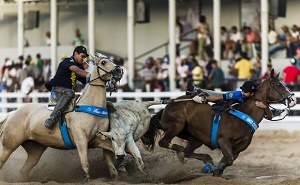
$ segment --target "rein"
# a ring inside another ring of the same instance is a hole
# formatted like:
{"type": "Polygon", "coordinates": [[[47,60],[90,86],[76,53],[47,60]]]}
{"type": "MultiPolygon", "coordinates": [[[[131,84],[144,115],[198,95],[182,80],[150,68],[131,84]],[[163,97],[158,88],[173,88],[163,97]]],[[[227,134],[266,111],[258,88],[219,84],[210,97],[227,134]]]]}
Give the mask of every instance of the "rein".
{"type": "MultiPolygon", "coordinates": [[[[265,104],[270,111],[275,110],[279,110],[275,108],[270,105],[270,103],[282,103],[280,102],[285,101],[285,105],[289,108],[285,110],[289,111],[285,114],[282,118],[276,119],[272,119],[272,118],[270,119],[266,116],[264,116],[264,118],[270,121],[278,121],[282,120],[287,116],[290,111],[290,107],[288,101],[288,100],[292,95],[293,97],[293,93],[292,92],[289,96],[285,97],[277,90],[273,83],[272,84],[270,79],[268,79],[269,84],[268,85],[268,93],[267,91],[268,96],[266,97],[270,97],[270,92],[271,94],[270,88],[272,87],[282,98],[276,101],[267,101],[263,100],[253,97],[252,99],[256,101],[259,101],[265,104]]],[[[285,88],[289,91],[290,91],[286,86],[285,88]]],[[[278,82],[281,83],[282,85],[282,82],[278,82]]]]}
{"type": "MultiPolygon", "coordinates": [[[[110,84],[111,84],[111,81],[113,80],[113,76],[112,75],[114,71],[115,71],[117,67],[115,67],[110,71],[108,71],[101,67],[97,65],[96,68],[97,66],[97,71],[98,77],[95,78],[91,80],[90,79],[86,82],[90,85],[93,86],[98,86],[104,88],[106,88],[106,85],[98,84],[96,84],[90,83],[98,79],[102,79],[100,80],[105,81],[103,78],[103,76],[109,74],[110,76],[110,84]],[[99,69],[105,72],[105,74],[101,75],[100,74],[99,69]]],[[[109,84],[111,91],[110,89],[110,93],[112,93],[112,91],[117,92],[118,86],[114,84],[114,86],[115,87],[111,88],[111,85],[110,85],[109,84]]],[[[113,61],[110,60],[106,58],[108,57],[104,57],[100,58],[98,62],[102,59],[106,59],[111,62],[113,61]]]]}

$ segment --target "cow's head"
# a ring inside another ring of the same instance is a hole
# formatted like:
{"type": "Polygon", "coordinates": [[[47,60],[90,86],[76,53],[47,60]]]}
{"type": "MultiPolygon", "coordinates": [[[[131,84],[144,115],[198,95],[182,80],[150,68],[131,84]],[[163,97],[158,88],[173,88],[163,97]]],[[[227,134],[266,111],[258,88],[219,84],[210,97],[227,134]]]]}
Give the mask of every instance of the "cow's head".
{"type": "Polygon", "coordinates": [[[126,132],[123,128],[119,127],[114,127],[108,132],[101,132],[101,133],[110,139],[112,143],[112,147],[114,151],[115,155],[117,159],[121,159],[125,157],[126,155],[125,149],[126,139],[126,132]]]}

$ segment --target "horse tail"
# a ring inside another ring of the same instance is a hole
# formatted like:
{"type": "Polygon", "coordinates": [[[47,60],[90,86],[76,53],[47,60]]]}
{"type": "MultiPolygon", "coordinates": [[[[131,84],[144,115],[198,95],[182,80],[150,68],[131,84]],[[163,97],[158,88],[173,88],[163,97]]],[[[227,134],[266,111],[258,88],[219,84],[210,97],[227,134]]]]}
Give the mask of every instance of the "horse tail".
{"type": "Polygon", "coordinates": [[[161,127],[161,126],[160,122],[162,114],[164,110],[164,108],[157,113],[151,117],[150,124],[148,131],[143,135],[141,139],[143,143],[146,147],[147,149],[152,151],[154,148],[155,144],[155,140],[158,134],[159,134],[159,130],[163,129],[161,127]]]}

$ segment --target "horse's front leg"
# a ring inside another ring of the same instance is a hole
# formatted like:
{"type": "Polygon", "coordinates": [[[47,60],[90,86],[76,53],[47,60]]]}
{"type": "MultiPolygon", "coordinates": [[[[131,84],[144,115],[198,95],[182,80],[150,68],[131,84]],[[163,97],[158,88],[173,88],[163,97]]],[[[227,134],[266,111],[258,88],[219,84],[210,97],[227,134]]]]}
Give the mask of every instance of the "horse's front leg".
{"type": "Polygon", "coordinates": [[[141,154],[132,137],[129,137],[127,140],[126,144],[126,148],[127,152],[131,154],[135,159],[138,167],[141,172],[146,176],[149,182],[153,182],[153,180],[152,178],[146,170],[146,168],[142,159],[142,158],[141,154]]]}
{"type": "Polygon", "coordinates": [[[83,178],[83,182],[88,182],[89,180],[89,171],[88,154],[87,155],[88,147],[88,141],[86,137],[82,134],[78,134],[78,132],[74,138],[74,142],[77,148],[79,155],[83,171],[84,171],[83,178]]]}
{"type": "Polygon", "coordinates": [[[216,176],[220,176],[222,175],[225,168],[232,165],[235,158],[234,158],[233,154],[232,145],[228,139],[218,139],[219,147],[223,155],[223,157],[220,161],[216,166],[212,167],[213,175],[216,176]]]}

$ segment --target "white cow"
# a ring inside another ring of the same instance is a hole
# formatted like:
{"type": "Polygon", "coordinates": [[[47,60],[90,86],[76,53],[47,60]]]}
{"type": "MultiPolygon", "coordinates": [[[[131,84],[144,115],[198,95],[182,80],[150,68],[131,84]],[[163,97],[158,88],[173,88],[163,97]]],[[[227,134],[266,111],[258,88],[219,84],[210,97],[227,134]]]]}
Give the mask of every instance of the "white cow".
{"type": "MultiPolygon", "coordinates": [[[[139,140],[148,130],[150,125],[151,115],[148,109],[148,107],[152,105],[156,105],[164,103],[163,101],[154,101],[142,102],[131,100],[133,101],[122,101],[115,103],[108,103],[107,107],[109,110],[109,117],[111,130],[108,132],[100,132],[104,135],[111,139],[112,145],[116,158],[120,159],[126,155],[126,152],[131,154],[135,159],[139,169],[148,179],[150,182],[152,179],[146,170],[145,166],[142,159],[141,154],[135,142],[139,140]]],[[[108,162],[108,166],[112,165],[112,161],[108,162]]]]}

